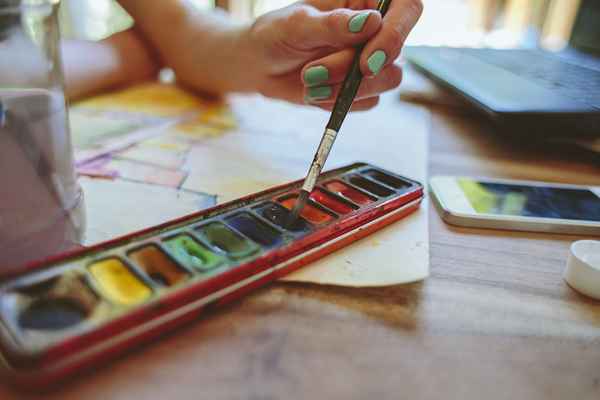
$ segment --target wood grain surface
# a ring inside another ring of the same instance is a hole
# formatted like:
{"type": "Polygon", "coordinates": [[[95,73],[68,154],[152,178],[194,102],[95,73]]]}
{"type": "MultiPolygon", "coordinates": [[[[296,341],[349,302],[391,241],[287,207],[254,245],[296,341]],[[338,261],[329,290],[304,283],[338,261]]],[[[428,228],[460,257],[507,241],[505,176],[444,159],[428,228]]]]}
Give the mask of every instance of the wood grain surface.
{"type": "MultiPolygon", "coordinates": [[[[600,303],[576,294],[561,279],[570,243],[579,237],[456,228],[445,225],[429,202],[432,276],[422,283],[381,288],[359,289],[302,284],[275,283],[207,316],[148,346],[133,350],[127,356],[73,380],[56,391],[42,395],[24,394],[0,385],[0,399],[198,399],[511,399],[546,400],[559,399],[596,400],[600,398],[600,303]]],[[[600,185],[599,159],[578,150],[508,139],[495,133],[491,125],[480,117],[432,108],[430,174],[468,174],[600,185]]],[[[401,102],[388,103],[390,119],[401,102]]]]}

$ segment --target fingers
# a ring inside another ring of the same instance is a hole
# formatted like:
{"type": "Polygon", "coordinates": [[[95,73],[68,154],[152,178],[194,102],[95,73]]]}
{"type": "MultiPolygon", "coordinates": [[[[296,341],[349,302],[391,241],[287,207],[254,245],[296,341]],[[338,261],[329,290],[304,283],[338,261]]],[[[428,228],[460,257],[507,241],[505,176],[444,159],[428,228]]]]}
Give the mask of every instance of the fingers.
{"type": "MultiPolygon", "coordinates": [[[[312,87],[305,87],[298,79],[297,72],[274,78],[269,78],[266,82],[261,85],[260,93],[268,97],[281,99],[290,102],[298,104],[311,104],[328,110],[332,109],[341,87],[341,82],[328,82],[324,85],[312,87]]],[[[400,67],[396,65],[391,65],[384,69],[379,76],[374,78],[364,79],[355,100],[352,110],[365,110],[374,107],[377,103],[378,96],[382,93],[398,86],[402,78],[402,71],[400,67]]]]}
{"type": "Polygon", "coordinates": [[[361,59],[361,70],[365,76],[372,76],[376,75],[386,67],[394,62],[400,54],[401,50],[408,35],[422,14],[423,8],[421,0],[394,0],[391,4],[390,8],[384,19],[380,30],[367,44],[364,49],[361,59]]]}
{"type": "Polygon", "coordinates": [[[285,36],[285,43],[292,48],[297,50],[310,51],[323,47],[338,49],[350,47],[365,42],[379,31],[382,21],[381,15],[376,10],[353,10],[345,8],[340,8],[328,11],[322,11],[307,5],[299,4],[288,8],[288,14],[282,19],[285,36]]]}
{"type": "MultiPolygon", "coordinates": [[[[308,102],[332,102],[336,97],[341,85],[347,74],[348,69],[352,62],[355,53],[355,49],[345,49],[309,63],[303,69],[301,73],[302,81],[305,87],[305,95],[308,102]]],[[[400,67],[394,64],[385,67],[377,76],[364,78],[356,98],[361,99],[377,95],[388,90],[395,88],[400,84],[402,76],[402,71],[400,67]]]]}
{"type": "Polygon", "coordinates": [[[269,78],[264,82],[259,85],[259,93],[267,97],[275,98],[298,104],[305,104],[303,89],[302,85],[298,78],[297,71],[283,76],[273,77],[269,78]]]}
{"type": "MultiPolygon", "coordinates": [[[[363,79],[362,83],[356,96],[354,101],[362,100],[378,96],[380,94],[398,87],[402,79],[402,69],[398,66],[393,64],[386,67],[376,77],[369,79],[363,79]]],[[[320,85],[305,88],[305,102],[314,104],[334,103],[341,89],[342,82],[344,78],[342,74],[341,78],[335,77],[320,85]]]]}
{"type": "Polygon", "coordinates": [[[302,80],[305,86],[309,87],[333,83],[338,83],[343,81],[352,62],[355,52],[356,51],[352,48],[342,50],[319,59],[315,60],[304,66],[301,72],[302,80]]]}

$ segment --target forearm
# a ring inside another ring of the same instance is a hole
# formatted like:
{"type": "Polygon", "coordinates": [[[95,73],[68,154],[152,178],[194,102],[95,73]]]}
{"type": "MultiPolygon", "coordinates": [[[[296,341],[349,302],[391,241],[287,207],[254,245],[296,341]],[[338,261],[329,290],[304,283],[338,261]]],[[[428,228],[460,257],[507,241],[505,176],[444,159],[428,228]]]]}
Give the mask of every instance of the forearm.
{"type": "Polygon", "coordinates": [[[177,71],[178,82],[185,84],[192,79],[194,88],[217,94],[234,91],[251,91],[256,90],[257,83],[251,80],[251,72],[253,68],[249,46],[244,41],[246,27],[236,24],[224,12],[202,12],[196,9],[187,0],[119,0],[120,3],[133,18],[135,22],[135,28],[157,51],[164,63],[177,71]]]}
{"type": "Polygon", "coordinates": [[[62,51],[66,82],[66,89],[67,97],[72,100],[82,98],[103,91],[152,79],[158,74],[158,64],[152,55],[133,31],[129,30],[114,35],[107,39],[97,42],[78,40],[67,40],[63,42],[62,51]]]}

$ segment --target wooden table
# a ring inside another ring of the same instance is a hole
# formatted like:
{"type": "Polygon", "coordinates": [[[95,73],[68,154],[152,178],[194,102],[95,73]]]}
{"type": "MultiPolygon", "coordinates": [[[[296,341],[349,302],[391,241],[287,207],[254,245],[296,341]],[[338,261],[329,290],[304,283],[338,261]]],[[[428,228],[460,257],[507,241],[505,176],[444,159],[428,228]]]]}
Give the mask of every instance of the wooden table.
{"type": "MultiPolygon", "coordinates": [[[[431,276],[423,283],[382,288],[360,289],[284,283],[275,283],[156,342],[75,380],[59,391],[42,396],[46,399],[265,399],[529,399],[600,399],[600,302],[588,299],[569,289],[561,278],[570,243],[579,237],[454,228],[443,223],[430,203],[431,276]]],[[[493,133],[492,125],[476,116],[432,108],[430,173],[435,174],[474,174],[600,185],[599,162],[585,153],[540,145],[511,142],[493,133]]],[[[0,387],[0,399],[23,399],[31,396],[0,387]]]]}

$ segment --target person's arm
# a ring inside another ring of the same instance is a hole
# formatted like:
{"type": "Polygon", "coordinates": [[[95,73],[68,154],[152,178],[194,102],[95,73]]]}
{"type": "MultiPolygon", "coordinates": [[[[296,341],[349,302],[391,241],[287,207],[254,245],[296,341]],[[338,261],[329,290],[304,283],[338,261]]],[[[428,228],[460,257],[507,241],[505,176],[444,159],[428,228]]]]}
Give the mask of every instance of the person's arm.
{"type": "MultiPolygon", "coordinates": [[[[244,58],[248,48],[240,43],[244,38],[246,26],[235,24],[226,13],[218,9],[210,12],[200,12],[186,0],[119,0],[120,5],[134,18],[135,28],[155,48],[164,65],[174,68],[181,83],[188,84],[192,81],[195,89],[218,94],[233,91],[243,92],[257,90],[256,82],[250,82],[246,79],[252,75],[249,71],[240,74],[240,63],[244,63],[244,58]]],[[[254,62],[246,62],[245,67],[253,67],[254,62]]]]}
{"type": "Polygon", "coordinates": [[[132,29],[114,35],[102,41],[66,40],[62,42],[62,55],[65,74],[67,97],[71,100],[75,100],[108,90],[156,78],[159,68],[158,62],[136,33],[132,29]]]}
{"type": "Polygon", "coordinates": [[[366,77],[356,98],[355,109],[367,109],[377,104],[379,94],[399,85],[401,78],[401,68],[394,63],[400,52],[406,38],[421,14],[422,4],[420,0],[394,0],[385,18],[375,11],[377,0],[305,0],[261,16],[250,25],[236,25],[222,12],[202,12],[193,7],[191,0],[118,0],[134,20],[136,29],[156,50],[163,63],[175,71],[178,82],[195,90],[219,94],[235,91],[256,91],[268,96],[298,103],[309,103],[330,109],[352,61],[355,45],[367,42],[361,60],[361,70],[366,77]]]}

